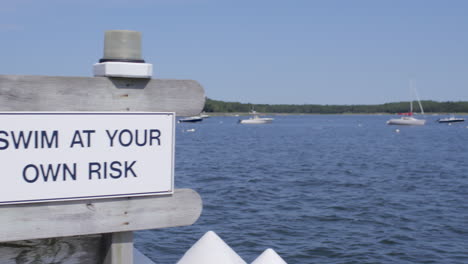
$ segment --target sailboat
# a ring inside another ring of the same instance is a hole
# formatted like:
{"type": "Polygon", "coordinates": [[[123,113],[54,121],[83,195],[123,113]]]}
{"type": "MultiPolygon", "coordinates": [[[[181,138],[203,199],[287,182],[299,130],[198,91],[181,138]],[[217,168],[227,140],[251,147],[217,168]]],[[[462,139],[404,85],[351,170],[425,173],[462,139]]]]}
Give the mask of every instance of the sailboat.
{"type": "MultiPolygon", "coordinates": [[[[425,125],[426,121],[426,120],[422,119],[418,119],[413,116],[413,101],[410,101],[410,111],[407,113],[401,113],[402,117],[401,117],[397,119],[391,119],[387,121],[388,126],[389,125],[416,125],[420,126],[421,125],[425,125]]],[[[421,110],[421,114],[424,115],[424,111],[418,95],[417,94],[416,90],[414,90],[415,93],[421,110]]],[[[410,82],[410,88],[412,91],[412,82],[410,82]]]]}

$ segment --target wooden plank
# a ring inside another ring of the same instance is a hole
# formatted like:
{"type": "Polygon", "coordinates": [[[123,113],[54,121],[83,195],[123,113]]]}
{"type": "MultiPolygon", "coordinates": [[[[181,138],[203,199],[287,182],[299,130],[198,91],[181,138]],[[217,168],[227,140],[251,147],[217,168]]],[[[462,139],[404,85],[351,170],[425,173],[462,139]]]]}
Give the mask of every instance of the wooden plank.
{"type": "Polygon", "coordinates": [[[35,204],[8,205],[0,206],[0,242],[57,237],[130,231],[190,225],[194,223],[200,215],[202,210],[202,201],[198,193],[190,189],[176,189],[174,195],[160,196],[136,197],[58,202],[35,204]]]}
{"type": "MultiPolygon", "coordinates": [[[[74,264],[78,263],[83,264],[102,264],[105,257],[103,253],[105,253],[106,243],[105,235],[100,235],[79,236],[19,241],[0,243],[0,264],[7,264],[30,263],[49,263],[74,264]]],[[[133,264],[157,264],[134,247],[133,250],[133,264]]]]}
{"type": "Polygon", "coordinates": [[[53,238],[33,240],[28,240],[0,243],[0,263],[5,264],[32,263],[68,263],[97,264],[101,264],[103,259],[101,247],[103,249],[102,235],[91,235],[89,236],[80,236],[57,238],[53,238]]]}
{"type": "Polygon", "coordinates": [[[106,244],[106,248],[105,252],[106,252],[103,264],[133,264],[134,255],[133,252],[133,232],[117,232],[119,233],[106,234],[105,236],[106,244]]]}
{"type": "Polygon", "coordinates": [[[45,76],[13,75],[0,75],[0,111],[142,111],[165,112],[175,112],[179,116],[189,116],[198,114],[203,110],[205,99],[204,90],[198,82],[191,80],[153,79],[118,78],[96,77],[67,77],[45,76]]]}

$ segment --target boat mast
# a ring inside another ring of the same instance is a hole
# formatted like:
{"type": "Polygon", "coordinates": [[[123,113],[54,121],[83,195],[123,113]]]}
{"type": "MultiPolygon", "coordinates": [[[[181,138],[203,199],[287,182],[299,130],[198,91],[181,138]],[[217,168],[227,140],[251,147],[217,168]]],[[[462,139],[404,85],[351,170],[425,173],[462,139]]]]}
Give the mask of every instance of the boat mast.
{"type": "MultiPolygon", "coordinates": [[[[413,99],[411,99],[410,102],[410,114],[412,117],[413,113],[413,99]]],[[[411,96],[411,92],[413,91],[412,83],[412,80],[410,80],[410,94],[411,96]]]]}
{"type": "MultiPolygon", "coordinates": [[[[419,105],[421,112],[422,115],[424,115],[424,111],[422,105],[417,91],[416,88],[413,88],[413,80],[410,80],[410,89],[414,94],[415,95],[419,105]]],[[[414,100],[411,100],[411,113],[412,111],[412,101],[414,100]]]]}
{"type": "Polygon", "coordinates": [[[422,105],[420,101],[419,96],[416,89],[414,91],[417,99],[418,101],[419,106],[421,110],[421,114],[424,115],[424,111],[422,105]]]}

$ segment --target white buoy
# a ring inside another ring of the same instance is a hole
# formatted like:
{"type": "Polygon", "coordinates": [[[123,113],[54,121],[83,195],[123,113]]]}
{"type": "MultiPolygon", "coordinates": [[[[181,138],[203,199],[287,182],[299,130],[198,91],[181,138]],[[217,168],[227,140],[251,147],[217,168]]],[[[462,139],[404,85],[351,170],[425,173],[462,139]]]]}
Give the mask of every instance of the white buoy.
{"type": "Polygon", "coordinates": [[[395,130],[396,133],[400,133],[400,130],[398,129],[395,130]]]}
{"type": "Polygon", "coordinates": [[[191,129],[187,129],[186,132],[193,132],[197,131],[193,128],[191,129]]]}
{"type": "Polygon", "coordinates": [[[274,249],[268,248],[258,257],[250,264],[288,264],[273,250],[274,249]]]}
{"type": "Polygon", "coordinates": [[[246,262],[213,231],[208,231],[189,249],[177,263],[178,264],[246,264],[246,262]]]}

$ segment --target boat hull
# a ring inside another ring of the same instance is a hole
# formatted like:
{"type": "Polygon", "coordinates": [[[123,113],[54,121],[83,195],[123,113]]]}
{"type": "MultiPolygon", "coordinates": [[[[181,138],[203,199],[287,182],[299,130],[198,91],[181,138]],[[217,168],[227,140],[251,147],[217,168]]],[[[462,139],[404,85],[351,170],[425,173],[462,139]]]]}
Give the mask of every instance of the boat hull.
{"type": "Polygon", "coordinates": [[[425,125],[426,121],[427,120],[413,119],[391,119],[386,123],[389,125],[403,125],[414,126],[418,126],[425,125]]]}
{"type": "Polygon", "coordinates": [[[450,123],[463,122],[466,120],[461,118],[456,118],[454,119],[441,119],[437,121],[440,123],[450,123]]]}
{"type": "Polygon", "coordinates": [[[271,118],[253,118],[255,119],[251,119],[239,120],[239,123],[244,124],[263,124],[270,123],[274,120],[271,118]]]}
{"type": "Polygon", "coordinates": [[[201,117],[192,117],[188,118],[180,119],[178,121],[179,123],[186,122],[194,123],[195,122],[200,122],[204,119],[201,117]]]}

